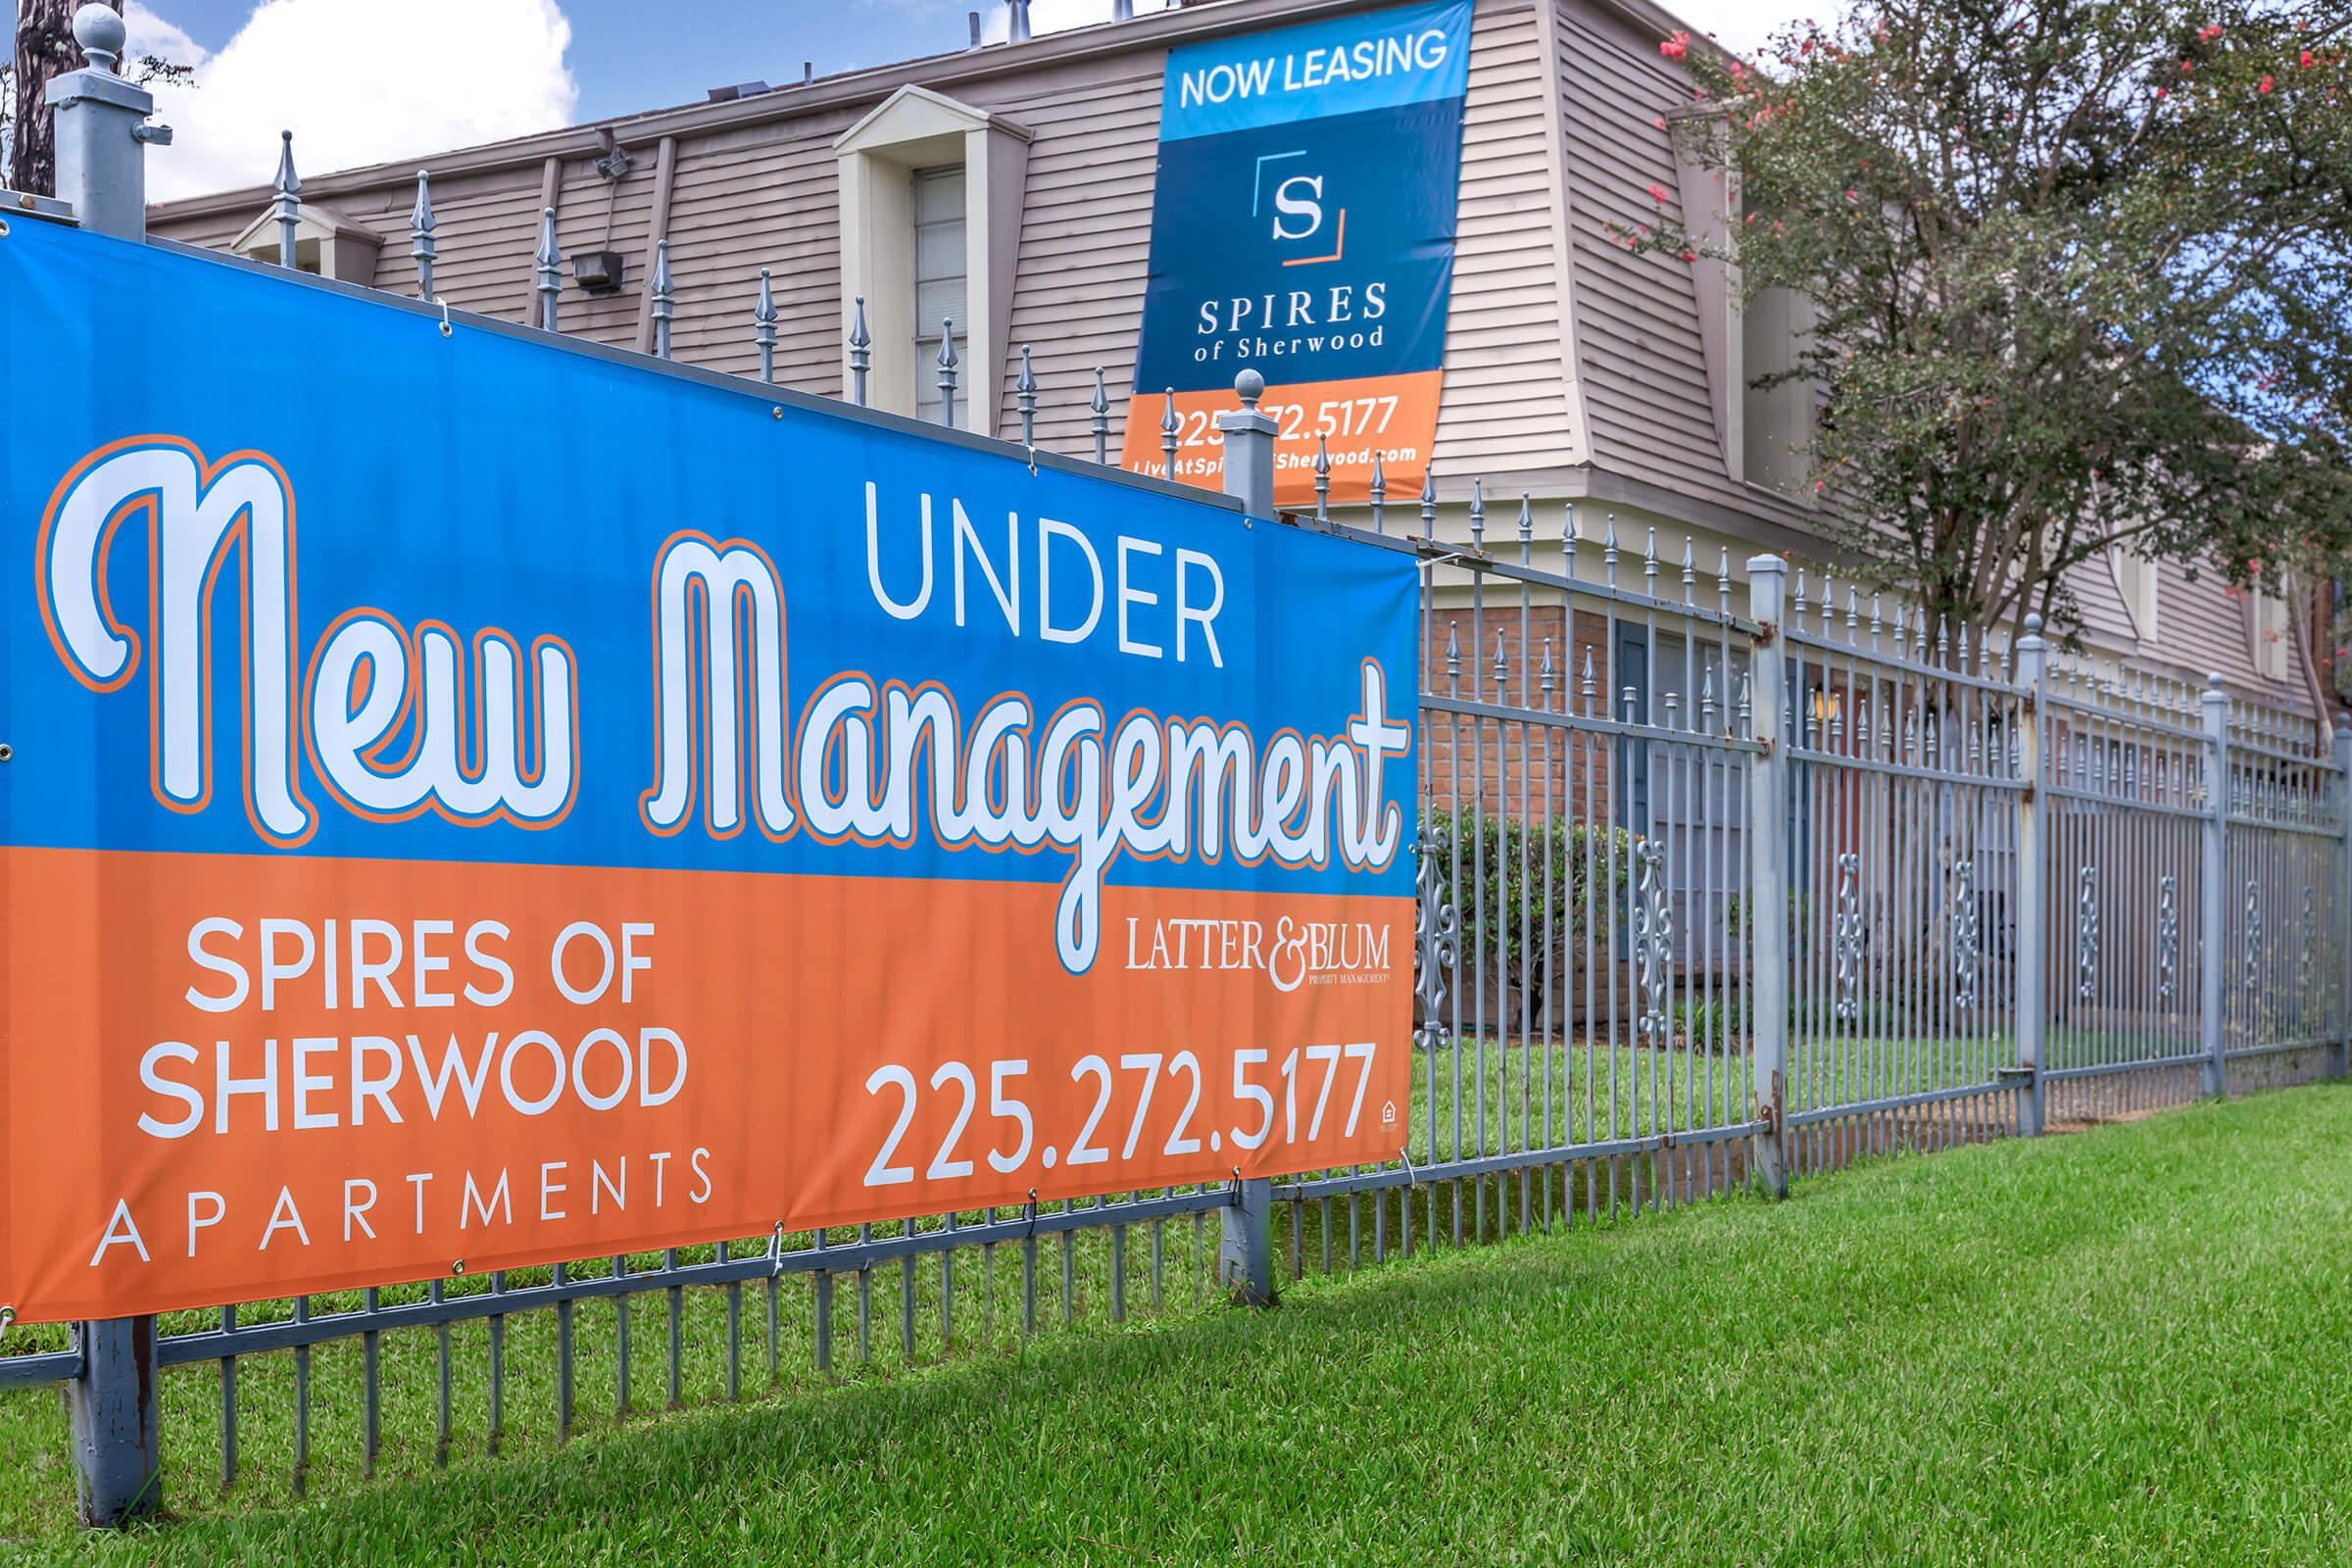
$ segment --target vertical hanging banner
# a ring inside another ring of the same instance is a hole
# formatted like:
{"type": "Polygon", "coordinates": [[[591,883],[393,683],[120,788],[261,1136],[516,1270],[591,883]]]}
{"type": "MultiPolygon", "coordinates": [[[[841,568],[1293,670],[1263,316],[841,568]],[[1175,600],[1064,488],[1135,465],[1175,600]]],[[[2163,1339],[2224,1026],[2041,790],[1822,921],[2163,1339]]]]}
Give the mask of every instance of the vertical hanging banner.
{"type": "Polygon", "coordinates": [[[1269,385],[1260,408],[1279,421],[1274,498],[1284,506],[1311,503],[1318,442],[1329,451],[1333,502],[1367,500],[1377,454],[1391,496],[1417,494],[1435,436],[1451,277],[1473,0],[1441,0],[1186,45],[1170,52],[1164,81],[1148,293],[1121,460],[1131,470],[1168,476],[1163,425],[1171,390],[1179,443],[1172,477],[1212,488],[1221,482],[1222,448],[1214,415],[1234,407],[1232,384],[1241,369],[1255,368],[1269,385]]]}
{"type": "Polygon", "coordinates": [[[1390,551],[1242,518],[1211,498],[740,381],[437,314],[274,271],[18,220],[0,238],[0,1299],[29,1319],[105,1316],[346,1288],[788,1230],[1382,1160],[1403,1144],[1413,961],[1413,564],[1390,551]],[[122,301],[172,330],[152,357],[119,341],[122,301]]]}

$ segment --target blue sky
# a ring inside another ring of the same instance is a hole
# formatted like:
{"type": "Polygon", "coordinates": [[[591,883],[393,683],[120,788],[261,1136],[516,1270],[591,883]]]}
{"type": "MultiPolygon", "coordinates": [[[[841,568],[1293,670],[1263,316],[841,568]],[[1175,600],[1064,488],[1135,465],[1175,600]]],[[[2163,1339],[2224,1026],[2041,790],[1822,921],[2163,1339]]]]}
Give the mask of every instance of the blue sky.
{"type": "MultiPolygon", "coordinates": [[[[577,118],[591,120],[701,99],[709,87],[757,78],[778,83],[798,78],[802,61],[811,61],[820,74],[962,47],[967,38],[966,12],[1001,12],[1002,0],[560,0],[572,30],[567,62],[579,88],[577,118]]],[[[213,54],[224,47],[256,9],[255,0],[147,0],[147,8],[213,54]]],[[[381,8],[396,16],[398,0],[381,8]]]]}

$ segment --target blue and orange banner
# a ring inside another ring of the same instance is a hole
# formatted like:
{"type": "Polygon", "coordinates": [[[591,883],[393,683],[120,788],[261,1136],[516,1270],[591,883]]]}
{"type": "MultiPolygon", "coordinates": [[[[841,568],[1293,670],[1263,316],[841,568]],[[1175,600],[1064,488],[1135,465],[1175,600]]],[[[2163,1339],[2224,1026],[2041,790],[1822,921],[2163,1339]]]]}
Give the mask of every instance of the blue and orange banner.
{"type": "Polygon", "coordinates": [[[1147,303],[1121,461],[1132,469],[1212,487],[1221,483],[1222,444],[1214,415],[1236,407],[1232,384],[1242,369],[1257,369],[1269,387],[1260,408],[1277,419],[1275,498],[1284,507],[1312,502],[1318,445],[1328,452],[1333,502],[1366,500],[1377,455],[1390,497],[1417,495],[1435,437],[1451,275],[1473,0],[1439,0],[1191,44],[1170,52],[1165,71],[1147,303]],[[1171,476],[1161,429],[1171,390],[1180,440],[1171,476]]]}
{"type": "Polygon", "coordinates": [[[26,1317],[112,1316],[789,1230],[1382,1159],[1402,1144],[1412,967],[1412,566],[1385,551],[1240,519],[1222,507],[804,399],[467,324],[240,265],[18,222],[0,252],[0,1299],[26,1317]],[[157,326],[148,354],[120,341],[122,300],[157,326]]]}

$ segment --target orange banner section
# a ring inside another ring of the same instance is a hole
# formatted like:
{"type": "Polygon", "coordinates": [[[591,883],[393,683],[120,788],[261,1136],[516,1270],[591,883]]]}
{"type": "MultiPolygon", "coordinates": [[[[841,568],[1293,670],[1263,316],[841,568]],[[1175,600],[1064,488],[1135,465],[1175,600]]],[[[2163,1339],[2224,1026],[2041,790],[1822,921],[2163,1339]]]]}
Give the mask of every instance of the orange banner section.
{"type": "MultiPolygon", "coordinates": [[[[1331,467],[1330,503],[1337,505],[1369,501],[1375,453],[1379,458],[1391,505],[1412,506],[1424,482],[1436,427],[1442,371],[1432,371],[1269,388],[1258,407],[1276,420],[1275,502],[1282,509],[1310,509],[1315,501],[1314,468],[1319,439],[1328,452],[1331,467]]],[[[1173,478],[1217,490],[1223,485],[1223,438],[1215,416],[1240,408],[1230,388],[1175,394],[1179,443],[1173,478]]],[[[1169,477],[1161,425],[1166,400],[1138,388],[1125,432],[1120,464],[1131,471],[1169,477]]]]}
{"type": "Polygon", "coordinates": [[[5,915],[5,1218],[0,1220],[0,1297],[28,1320],[153,1311],[734,1237],[1051,1198],[1286,1172],[1391,1157],[1405,1141],[1412,900],[1106,888],[1102,951],[1090,974],[1065,973],[1051,945],[1054,885],[16,849],[0,850],[5,915]],[[925,941],[895,961],[887,951],[918,930],[925,941]]]}

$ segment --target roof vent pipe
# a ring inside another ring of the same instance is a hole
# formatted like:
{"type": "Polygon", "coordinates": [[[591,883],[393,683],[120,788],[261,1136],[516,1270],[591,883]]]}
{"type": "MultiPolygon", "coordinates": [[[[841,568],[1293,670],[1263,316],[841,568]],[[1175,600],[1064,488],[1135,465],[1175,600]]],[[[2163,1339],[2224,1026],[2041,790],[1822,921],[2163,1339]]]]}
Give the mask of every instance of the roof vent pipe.
{"type": "Polygon", "coordinates": [[[969,30],[969,42],[967,47],[975,51],[983,46],[981,14],[975,10],[967,12],[967,19],[969,30]]]}
{"type": "Polygon", "coordinates": [[[1134,15],[1134,0],[1113,0],[1111,20],[1115,23],[1131,21],[1134,15]]]}
{"type": "Polygon", "coordinates": [[[1028,40],[1032,37],[1028,0],[1007,0],[1008,20],[1008,42],[1018,43],[1028,40]]]}

